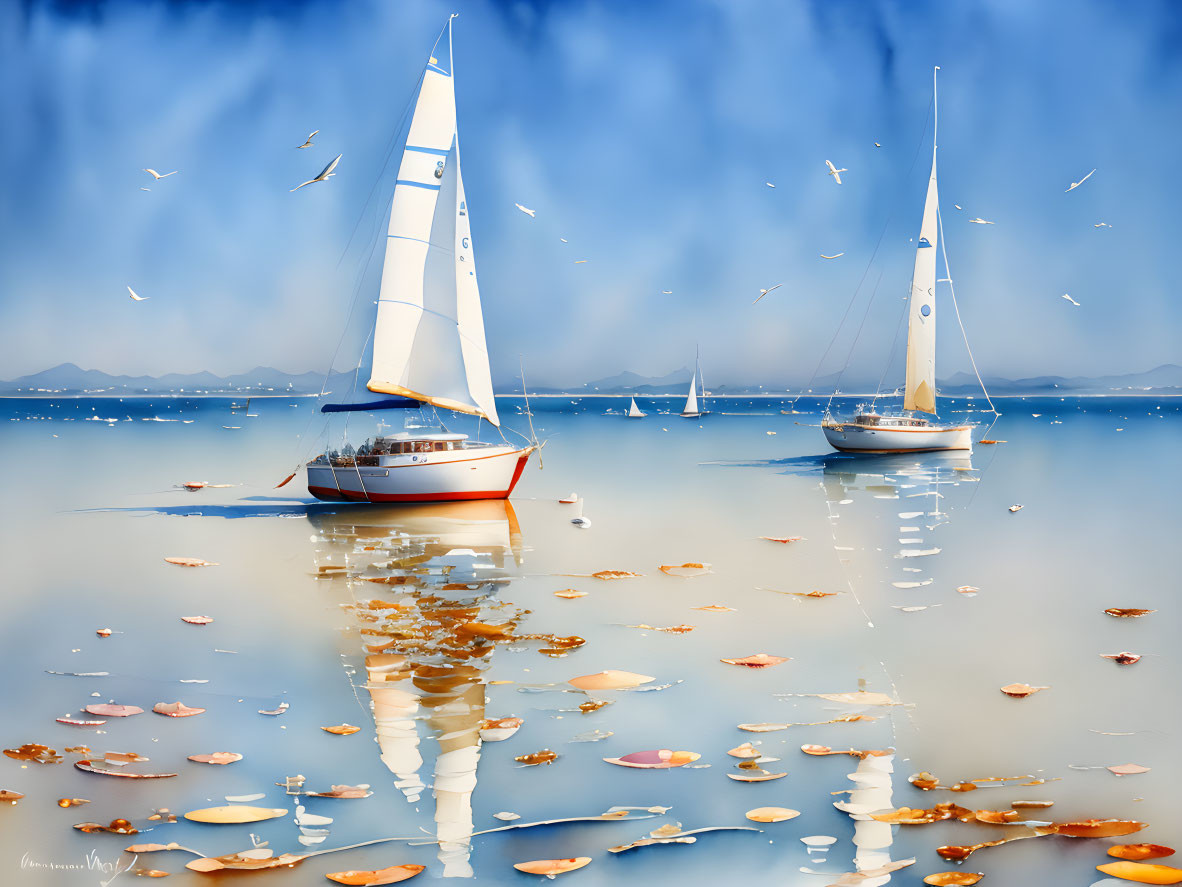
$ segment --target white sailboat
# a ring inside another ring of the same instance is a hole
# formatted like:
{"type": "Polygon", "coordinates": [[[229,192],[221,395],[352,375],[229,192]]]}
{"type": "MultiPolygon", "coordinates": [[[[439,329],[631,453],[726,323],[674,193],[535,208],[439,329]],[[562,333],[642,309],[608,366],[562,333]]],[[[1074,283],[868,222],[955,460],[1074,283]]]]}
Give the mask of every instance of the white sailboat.
{"type": "Polygon", "coordinates": [[[631,399],[629,408],[626,414],[627,418],[644,418],[647,414],[639,409],[634,396],[631,399]]]}
{"type": "MultiPolygon", "coordinates": [[[[694,374],[691,378],[687,399],[684,407],[680,415],[684,418],[697,418],[703,415],[704,410],[699,407],[698,382],[701,375],[700,364],[700,355],[696,354],[694,374]]],[[[702,386],[702,398],[705,398],[704,380],[702,386]]]]}
{"type": "MultiPolygon", "coordinates": [[[[452,20],[448,19],[446,65],[432,53],[424,71],[393,194],[373,338],[372,367],[367,390],[395,397],[371,403],[324,405],[324,413],[429,406],[486,418],[493,426],[500,426],[493,391],[460,159],[451,50],[452,20]]],[[[423,502],[508,498],[536,446],[473,442],[464,434],[410,430],[376,439],[359,450],[323,454],[307,464],[308,490],[319,499],[379,502],[423,502]]]]}
{"type": "MultiPolygon", "coordinates": [[[[946,424],[915,414],[925,413],[935,417],[937,412],[935,363],[936,311],[936,254],[940,225],[938,199],[936,155],[936,75],[933,71],[933,145],[932,164],[917,247],[908,310],[908,337],[903,411],[898,413],[875,412],[873,405],[859,408],[851,419],[833,417],[827,410],[821,425],[827,440],[838,451],[860,453],[893,453],[972,449],[972,424],[946,424]]],[[[945,257],[946,279],[950,278],[945,257]]]]}

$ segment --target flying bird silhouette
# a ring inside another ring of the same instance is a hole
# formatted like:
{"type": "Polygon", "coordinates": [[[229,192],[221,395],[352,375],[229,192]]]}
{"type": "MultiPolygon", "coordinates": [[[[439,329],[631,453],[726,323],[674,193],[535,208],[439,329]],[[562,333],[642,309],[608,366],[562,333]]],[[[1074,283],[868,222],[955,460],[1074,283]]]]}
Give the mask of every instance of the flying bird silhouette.
{"type": "Polygon", "coordinates": [[[1063,294],[1062,298],[1068,301],[1073,305],[1080,308],[1080,303],[1075,300],[1068,294],[1063,294]]]}
{"type": "Polygon", "coordinates": [[[312,183],[327,181],[329,177],[334,176],[336,167],[343,155],[337,155],[316,177],[311,180],[302,183],[295,188],[290,190],[290,193],[312,183]]]}
{"type": "Polygon", "coordinates": [[[1081,185],[1097,171],[1094,167],[1093,169],[1078,182],[1072,182],[1069,187],[1064,193],[1069,192],[1077,188],[1081,185]]]}
{"type": "Polygon", "coordinates": [[[130,286],[126,286],[128,291],[131,299],[138,302],[147,300],[151,297],[145,297],[139,296],[130,286]]]}
{"type": "Polygon", "coordinates": [[[830,255],[820,254],[820,257],[824,259],[835,259],[844,255],[844,252],[840,252],[834,255],[830,255]]]}
{"type": "Polygon", "coordinates": [[[845,168],[836,168],[832,162],[828,158],[825,162],[828,168],[828,174],[834,177],[837,184],[843,184],[839,173],[849,171],[845,168]]]}
{"type": "Polygon", "coordinates": [[[536,211],[532,209],[526,207],[519,203],[515,203],[516,208],[520,210],[523,213],[531,217],[532,218],[536,217],[536,211]]]}
{"type": "Polygon", "coordinates": [[[158,173],[157,171],[151,168],[144,168],[142,171],[149,173],[156,181],[175,174],[179,171],[174,171],[169,173],[163,174],[158,173]]]}
{"type": "Polygon", "coordinates": [[[765,289],[760,289],[760,296],[751,304],[754,304],[761,300],[762,298],[772,291],[782,286],[782,284],[777,284],[773,286],[765,289]]]}
{"type": "Polygon", "coordinates": [[[986,220],[982,218],[978,217],[979,218],[970,219],[968,222],[977,224],[992,225],[996,223],[986,220]]]}
{"type": "Polygon", "coordinates": [[[295,147],[299,149],[305,148],[313,146],[312,138],[319,133],[320,130],[315,130],[309,134],[304,144],[295,147]]]}

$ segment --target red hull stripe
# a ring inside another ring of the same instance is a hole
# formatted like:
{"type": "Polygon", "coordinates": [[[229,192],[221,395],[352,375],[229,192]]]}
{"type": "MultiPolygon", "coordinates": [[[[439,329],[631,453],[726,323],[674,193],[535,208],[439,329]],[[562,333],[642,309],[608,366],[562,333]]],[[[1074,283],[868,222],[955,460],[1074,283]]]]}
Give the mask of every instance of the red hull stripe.
{"type": "Polygon", "coordinates": [[[870,449],[839,446],[831,443],[834,448],[842,452],[852,453],[877,454],[910,453],[932,452],[960,450],[967,450],[971,447],[943,447],[939,446],[920,448],[894,449],[870,449]]]}

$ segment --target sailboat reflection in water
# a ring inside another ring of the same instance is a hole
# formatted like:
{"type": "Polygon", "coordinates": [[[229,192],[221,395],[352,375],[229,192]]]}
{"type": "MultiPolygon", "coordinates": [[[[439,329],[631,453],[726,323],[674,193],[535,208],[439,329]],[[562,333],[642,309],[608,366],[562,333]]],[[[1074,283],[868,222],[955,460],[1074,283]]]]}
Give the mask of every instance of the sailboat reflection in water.
{"type": "Polygon", "coordinates": [[[482,501],[308,515],[319,533],[318,574],[348,583],[364,649],[366,676],[381,758],[408,801],[415,804],[430,786],[435,800],[434,822],[444,877],[471,877],[470,838],[473,828],[471,797],[476,786],[486,689],[483,677],[497,640],[511,638],[524,612],[496,598],[498,590],[510,582],[505,568],[521,563],[521,536],[515,512],[507,500],[482,501]],[[430,776],[424,772],[433,753],[430,776]]]}

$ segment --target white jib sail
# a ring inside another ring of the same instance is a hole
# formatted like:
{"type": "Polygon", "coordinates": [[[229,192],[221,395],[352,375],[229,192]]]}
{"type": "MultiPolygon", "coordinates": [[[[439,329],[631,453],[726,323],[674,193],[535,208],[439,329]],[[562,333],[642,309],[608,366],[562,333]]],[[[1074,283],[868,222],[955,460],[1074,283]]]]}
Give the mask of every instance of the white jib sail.
{"type": "Polygon", "coordinates": [[[634,397],[632,397],[627,415],[630,417],[644,417],[645,413],[639,409],[634,397]]]}
{"type": "Polygon", "coordinates": [[[910,296],[904,408],[935,414],[936,409],[935,355],[936,311],[935,297],[938,218],[938,200],[935,133],[933,139],[933,159],[916,253],[910,296]]]}
{"type": "Polygon", "coordinates": [[[373,361],[368,390],[413,398],[446,409],[477,415],[499,425],[493,394],[465,195],[461,177],[453,79],[432,59],[426,68],[396,182],[390,217],[373,344],[373,361]]]}
{"type": "Polygon", "coordinates": [[[687,399],[682,414],[685,415],[694,415],[699,413],[697,389],[697,372],[696,369],[691,381],[687,399]]]}

